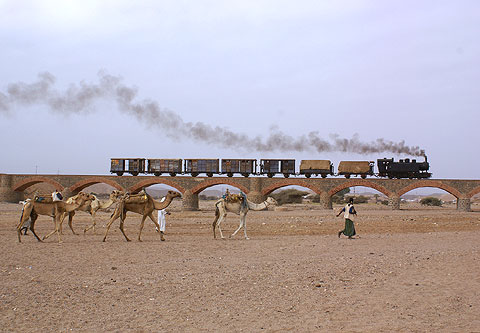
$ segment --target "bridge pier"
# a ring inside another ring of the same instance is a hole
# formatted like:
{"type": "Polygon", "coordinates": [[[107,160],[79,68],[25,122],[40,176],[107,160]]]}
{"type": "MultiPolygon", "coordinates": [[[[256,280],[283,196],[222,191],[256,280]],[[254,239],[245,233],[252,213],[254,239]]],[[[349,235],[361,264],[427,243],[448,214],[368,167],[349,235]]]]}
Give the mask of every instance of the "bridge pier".
{"type": "Polygon", "coordinates": [[[470,198],[458,198],[457,201],[457,210],[459,211],[463,211],[467,212],[471,211],[471,203],[470,198]]]}
{"type": "Polygon", "coordinates": [[[12,177],[9,175],[4,174],[0,174],[0,202],[2,201],[7,202],[11,202],[15,203],[19,201],[24,199],[24,195],[23,192],[19,192],[11,190],[12,184],[12,177]]]}
{"type": "Polygon", "coordinates": [[[183,193],[182,198],[182,202],[183,210],[190,211],[194,211],[199,210],[199,201],[198,194],[194,194],[189,190],[188,190],[183,193]]]}
{"type": "Polygon", "coordinates": [[[326,192],[324,192],[320,194],[320,204],[323,208],[324,209],[333,209],[332,202],[332,197],[326,192]]]}
{"type": "Polygon", "coordinates": [[[266,200],[266,196],[263,195],[259,192],[256,191],[252,191],[247,194],[247,199],[252,202],[257,204],[261,203],[266,200]]]}
{"type": "Polygon", "coordinates": [[[392,210],[400,210],[400,201],[401,201],[400,197],[396,196],[392,196],[388,198],[388,206],[390,206],[392,210]]]}

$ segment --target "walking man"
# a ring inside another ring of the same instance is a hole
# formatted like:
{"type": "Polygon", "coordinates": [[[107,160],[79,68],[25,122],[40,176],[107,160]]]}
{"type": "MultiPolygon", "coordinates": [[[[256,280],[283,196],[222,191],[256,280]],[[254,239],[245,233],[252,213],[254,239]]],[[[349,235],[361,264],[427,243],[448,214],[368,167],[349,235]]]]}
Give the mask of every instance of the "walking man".
{"type": "Polygon", "coordinates": [[[353,198],[350,198],[348,204],[344,207],[339,212],[336,216],[338,217],[343,212],[344,212],[345,224],[345,228],[342,230],[338,232],[338,236],[340,239],[341,234],[343,234],[349,238],[347,239],[352,239],[355,234],[356,236],[356,233],[353,220],[353,216],[356,216],[357,214],[353,205],[353,198]]]}
{"type": "MultiPolygon", "coordinates": [[[[168,215],[170,215],[171,214],[164,209],[158,211],[158,222],[160,227],[160,231],[162,236],[162,241],[163,239],[163,234],[165,233],[166,227],[166,220],[165,216],[168,215]]],[[[164,202],[166,197],[163,197],[160,201],[160,202],[164,202]]],[[[156,226],[156,230],[157,232],[159,231],[156,226]]]]}

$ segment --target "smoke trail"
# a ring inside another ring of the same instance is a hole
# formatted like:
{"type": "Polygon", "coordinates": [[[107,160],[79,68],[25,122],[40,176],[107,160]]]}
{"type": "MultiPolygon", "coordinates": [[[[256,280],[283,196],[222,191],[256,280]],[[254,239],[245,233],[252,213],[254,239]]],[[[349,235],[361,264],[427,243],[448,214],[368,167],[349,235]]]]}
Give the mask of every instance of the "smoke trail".
{"type": "Polygon", "coordinates": [[[160,106],[156,101],[148,100],[136,101],[137,89],[123,84],[122,78],[99,72],[99,82],[95,84],[81,82],[77,85],[72,84],[64,91],[55,90],[55,77],[48,72],[38,74],[38,81],[31,83],[25,83],[21,82],[9,84],[5,93],[0,92],[0,112],[8,113],[16,106],[25,106],[43,104],[47,105],[52,111],[65,114],[84,113],[95,111],[95,103],[103,99],[114,99],[121,112],[131,115],[146,126],[161,129],[164,134],[173,139],[178,139],[184,137],[211,145],[227,148],[234,146],[247,151],[270,152],[276,151],[317,152],[346,152],[363,154],[387,152],[415,156],[420,156],[425,153],[417,146],[407,146],[404,141],[394,142],[380,138],[372,142],[362,142],[356,134],[351,139],[343,138],[335,134],[329,136],[329,140],[323,139],[317,131],[295,137],[285,134],[276,127],[271,127],[267,139],[259,136],[251,137],[245,134],[231,131],[227,128],[209,125],[202,122],[186,122],[177,114],[160,106]]]}

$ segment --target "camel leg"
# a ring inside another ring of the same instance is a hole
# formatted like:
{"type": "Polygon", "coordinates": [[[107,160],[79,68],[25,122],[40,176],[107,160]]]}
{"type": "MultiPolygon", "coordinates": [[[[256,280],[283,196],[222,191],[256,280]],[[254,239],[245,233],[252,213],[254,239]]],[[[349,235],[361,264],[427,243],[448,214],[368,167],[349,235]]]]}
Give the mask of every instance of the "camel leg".
{"type": "Polygon", "coordinates": [[[217,223],[217,226],[220,233],[221,239],[225,239],[225,237],[224,237],[220,226],[222,221],[226,218],[226,213],[222,214],[221,214],[219,219],[217,223]]]}
{"type": "Polygon", "coordinates": [[[243,224],[242,217],[240,217],[240,223],[238,228],[234,231],[230,237],[230,238],[234,237],[241,228],[242,228],[243,224]]]}
{"type": "MultiPolygon", "coordinates": [[[[144,225],[145,220],[147,216],[148,215],[143,215],[142,218],[142,220],[140,224],[139,232],[138,236],[138,240],[139,242],[143,241],[141,239],[141,235],[144,225]]],[[[158,225],[157,223],[156,225],[158,225]]]]}
{"type": "Polygon", "coordinates": [[[158,220],[155,218],[153,212],[155,211],[153,211],[148,215],[150,218],[154,223],[156,227],[156,230],[160,233],[161,237],[161,241],[165,241],[164,235],[163,231],[160,231],[160,226],[158,220]]]}
{"type": "Polygon", "coordinates": [[[30,204],[26,204],[23,208],[19,223],[17,225],[17,231],[18,241],[21,242],[21,232],[23,225],[27,219],[27,217],[29,217],[31,212],[33,208],[30,204]]]}
{"type": "Polygon", "coordinates": [[[55,229],[48,234],[43,237],[43,240],[45,240],[55,233],[57,233],[58,241],[60,244],[62,241],[60,236],[60,232],[61,220],[60,222],[61,217],[62,216],[54,218],[55,224],[55,229]]]}
{"type": "Polygon", "coordinates": [[[20,215],[20,222],[18,222],[17,226],[17,230],[18,242],[21,243],[22,241],[22,229],[23,225],[27,219],[26,220],[26,216],[30,216],[30,214],[32,211],[29,205],[28,204],[24,206],[22,210],[22,215],[20,215]],[[28,215],[27,213],[28,210],[28,215]],[[28,205],[28,209],[27,207],[28,205]]]}
{"type": "Polygon", "coordinates": [[[213,230],[213,234],[215,240],[216,238],[216,230],[217,222],[219,218],[219,216],[220,215],[216,214],[215,218],[212,224],[213,230]]]}
{"type": "Polygon", "coordinates": [[[57,222],[55,218],[54,217],[54,222],[55,226],[54,230],[53,230],[42,238],[44,240],[48,239],[50,236],[57,232],[58,232],[59,235],[60,233],[60,227],[61,223],[57,225],[57,222]]]}
{"type": "MultiPolygon", "coordinates": [[[[106,240],[107,235],[110,228],[110,227],[115,220],[119,218],[120,214],[120,212],[117,208],[112,215],[109,222],[108,223],[106,227],[106,229],[104,237],[102,241],[105,242],[106,240]]],[[[122,231],[123,233],[123,230],[122,231]]]]}
{"type": "Polygon", "coordinates": [[[60,219],[61,219],[61,217],[60,215],[57,219],[56,217],[56,230],[58,239],[58,243],[62,243],[60,230],[62,222],[60,219]]]}
{"type": "Polygon", "coordinates": [[[249,240],[249,237],[247,236],[246,221],[246,215],[243,216],[243,221],[244,235],[246,240],[249,240]]]}
{"type": "Polygon", "coordinates": [[[38,215],[36,214],[32,214],[31,216],[31,220],[30,229],[36,238],[39,242],[43,242],[42,241],[36,233],[34,229],[34,226],[36,221],[38,217],[38,215]]]}
{"type": "Polygon", "coordinates": [[[92,211],[91,213],[92,217],[92,221],[93,221],[91,225],[86,227],[85,227],[84,231],[84,235],[88,230],[93,229],[93,233],[95,234],[96,218],[96,211],[92,211]]]}
{"type": "MultiPolygon", "coordinates": [[[[74,214],[75,216],[75,211],[73,211],[68,214],[69,218],[68,224],[71,230],[74,235],[77,235],[74,230],[72,225],[74,214]]],[[[65,214],[62,219],[62,222],[61,222],[63,225],[63,219],[65,218],[65,214]]],[[[62,230],[62,227],[60,227],[60,230],[62,230]]]]}
{"type": "Polygon", "coordinates": [[[127,242],[131,241],[127,236],[124,230],[124,219],[120,218],[120,229],[125,238],[127,242]]]}

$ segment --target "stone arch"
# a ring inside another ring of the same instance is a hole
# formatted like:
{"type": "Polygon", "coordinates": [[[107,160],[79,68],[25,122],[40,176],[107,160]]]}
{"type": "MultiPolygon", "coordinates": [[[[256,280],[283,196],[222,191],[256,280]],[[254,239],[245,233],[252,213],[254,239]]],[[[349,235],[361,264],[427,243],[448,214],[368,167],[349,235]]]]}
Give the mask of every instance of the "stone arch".
{"type": "Polygon", "coordinates": [[[87,187],[95,184],[102,183],[109,185],[117,189],[117,190],[124,191],[125,189],[120,185],[116,182],[106,177],[93,176],[84,179],[80,181],[73,185],[69,188],[71,193],[76,193],[81,191],[87,187]]]}
{"type": "Polygon", "coordinates": [[[183,194],[185,193],[186,189],[175,181],[170,180],[170,178],[166,177],[161,178],[157,177],[148,177],[148,179],[143,180],[130,187],[128,190],[133,193],[135,193],[141,190],[142,188],[158,184],[162,184],[170,186],[176,189],[182,193],[183,194]]]}
{"type": "Polygon", "coordinates": [[[18,191],[20,192],[33,185],[39,183],[46,183],[50,184],[56,188],[58,190],[62,191],[64,190],[64,186],[58,182],[50,178],[41,176],[34,176],[22,180],[13,185],[12,188],[13,191],[18,191]]]}
{"type": "Polygon", "coordinates": [[[318,194],[321,194],[323,191],[319,188],[308,182],[298,179],[282,179],[281,181],[275,182],[264,188],[263,188],[261,193],[265,196],[269,194],[275,190],[286,186],[293,186],[291,185],[299,186],[311,189],[313,191],[318,194]]]}
{"type": "Polygon", "coordinates": [[[401,189],[397,192],[398,196],[401,196],[406,193],[417,188],[428,187],[438,188],[444,190],[449,193],[453,195],[458,199],[464,197],[458,190],[450,186],[445,184],[440,181],[430,180],[421,180],[414,182],[401,189]]]}
{"type": "Polygon", "coordinates": [[[376,183],[366,179],[351,179],[329,190],[328,193],[329,196],[332,196],[338,192],[349,187],[360,186],[372,188],[380,192],[388,197],[392,194],[392,192],[384,187],[376,183]]]}
{"type": "Polygon", "coordinates": [[[480,186],[478,186],[468,193],[468,198],[470,198],[479,193],[480,193],[480,186]]]}
{"type": "Polygon", "coordinates": [[[217,185],[229,185],[235,187],[239,189],[246,194],[250,192],[249,188],[248,188],[241,184],[229,179],[223,178],[210,178],[212,179],[207,179],[203,181],[196,186],[191,189],[191,193],[193,194],[197,194],[209,187],[211,187],[217,185]]]}

